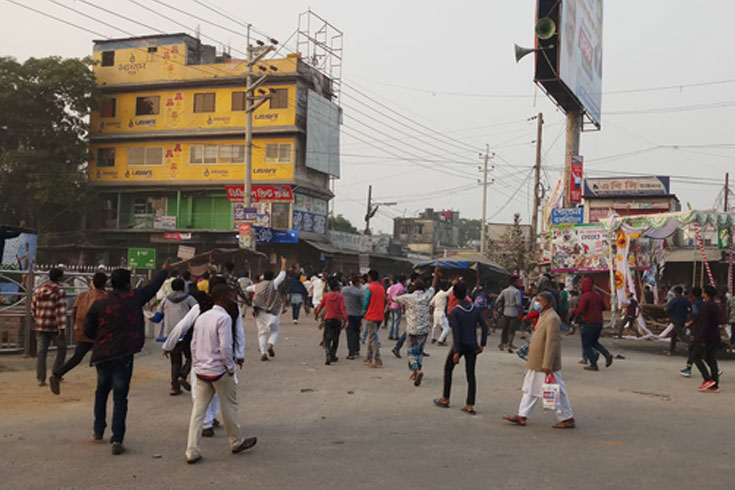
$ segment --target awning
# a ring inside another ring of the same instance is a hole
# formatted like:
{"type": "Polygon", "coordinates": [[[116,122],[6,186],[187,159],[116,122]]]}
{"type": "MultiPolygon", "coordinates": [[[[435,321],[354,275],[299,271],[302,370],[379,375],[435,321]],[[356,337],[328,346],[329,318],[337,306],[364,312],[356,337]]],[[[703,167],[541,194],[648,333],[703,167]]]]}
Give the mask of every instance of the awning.
{"type": "Polygon", "coordinates": [[[266,254],[248,249],[232,248],[215,248],[203,253],[198,254],[190,259],[170,264],[168,268],[176,268],[187,265],[194,274],[194,268],[208,265],[214,260],[222,261],[225,257],[233,259],[238,257],[242,257],[247,259],[254,258],[262,258],[268,260],[268,256],[266,254]]]}

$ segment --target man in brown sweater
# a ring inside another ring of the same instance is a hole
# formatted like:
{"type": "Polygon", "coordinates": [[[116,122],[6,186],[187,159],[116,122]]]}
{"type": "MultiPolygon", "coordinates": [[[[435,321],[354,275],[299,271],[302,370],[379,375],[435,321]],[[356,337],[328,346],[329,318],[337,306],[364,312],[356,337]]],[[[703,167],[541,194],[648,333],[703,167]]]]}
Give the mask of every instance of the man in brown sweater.
{"type": "Polygon", "coordinates": [[[544,381],[548,376],[553,375],[554,383],[559,384],[560,390],[556,413],[559,422],[552,427],[563,429],[574,428],[575,424],[571,407],[561,372],[561,324],[558,314],[554,311],[555,301],[551,293],[544,291],[537,296],[533,304],[533,308],[541,313],[528,352],[527,370],[522,388],[523,394],[517,415],[503,417],[508,421],[517,425],[525,426],[531,412],[535,406],[542,398],[544,381]]]}

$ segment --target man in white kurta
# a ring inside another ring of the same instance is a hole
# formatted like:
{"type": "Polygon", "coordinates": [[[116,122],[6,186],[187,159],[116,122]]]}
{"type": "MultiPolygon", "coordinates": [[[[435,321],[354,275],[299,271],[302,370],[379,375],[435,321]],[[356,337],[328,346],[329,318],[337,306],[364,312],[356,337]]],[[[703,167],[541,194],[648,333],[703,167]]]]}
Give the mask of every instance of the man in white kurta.
{"type": "Polygon", "coordinates": [[[232,319],[225,308],[228,303],[235,301],[234,294],[226,284],[219,284],[212,289],[211,296],[216,306],[199,316],[195,323],[191,344],[192,358],[192,369],[196,377],[195,381],[197,394],[193,405],[189,428],[186,455],[187,463],[192,464],[201,459],[199,445],[205,413],[211,400],[216,393],[220,401],[222,415],[231,451],[237,453],[255,446],[257,438],[243,438],[237,417],[238,407],[235,372],[236,362],[233,348],[232,319]]]}
{"type": "Polygon", "coordinates": [[[280,273],[274,278],[272,271],[267,271],[264,275],[264,279],[258,283],[248,287],[247,292],[254,293],[253,302],[261,356],[261,361],[266,361],[275,356],[274,347],[277,341],[281,310],[280,295],[277,290],[286,278],[286,259],[282,257],[280,273]]]}
{"type": "Polygon", "coordinates": [[[449,288],[445,285],[438,291],[432,299],[430,304],[433,308],[433,320],[431,337],[434,344],[437,340],[436,332],[441,328],[441,333],[438,339],[439,345],[444,345],[450,330],[446,309],[449,297],[453,290],[453,286],[449,288]]]}

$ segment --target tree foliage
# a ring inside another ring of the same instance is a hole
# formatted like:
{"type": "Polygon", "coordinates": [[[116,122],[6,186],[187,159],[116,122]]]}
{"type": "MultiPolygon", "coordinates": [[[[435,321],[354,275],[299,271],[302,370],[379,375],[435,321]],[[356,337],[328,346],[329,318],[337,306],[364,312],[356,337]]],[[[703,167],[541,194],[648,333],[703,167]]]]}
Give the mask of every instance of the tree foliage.
{"type": "Polygon", "coordinates": [[[352,233],[359,233],[358,229],[346,218],[343,215],[339,214],[335,216],[330,216],[328,219],[328,229],[341,232],[352,233]]]}
{"type": "Polygon", "coordinates": [[[520,213],[515,213],[513,225],[506,230],[499,241],[495,242],[489,239],[486,249],[489,258],[513,273],[529,275],[536,263],[536,252],[530,249],[527,238],[521,225],[521,218],[520,213]]]}
{"type": "Polygon", "coordinates": [[[88,197],[86,177],[88,118],[93,101],[94,77],[90,68],[92,59],[30,58],[21,64],[11,57],[0,57],[0,222],[16,224],[24,222],[38,230],[62,229],[84,207],[88,197]]]}

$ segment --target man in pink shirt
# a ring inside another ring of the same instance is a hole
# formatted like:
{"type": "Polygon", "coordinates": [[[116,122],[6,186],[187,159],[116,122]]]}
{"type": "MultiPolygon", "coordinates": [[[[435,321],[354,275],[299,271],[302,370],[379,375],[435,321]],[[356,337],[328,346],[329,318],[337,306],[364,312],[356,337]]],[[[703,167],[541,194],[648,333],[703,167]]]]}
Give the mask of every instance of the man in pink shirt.
{"type": "Polygon", "coordinates": [[[393,279],[391,287],[388,289],[389,309],[389,319],[390,323],[389,340],[398,340],[402,313],[402,305],[393,300],[396,297],[405,294],[405,288],[404,284],[405,280],[405,276],[398,276],[393,279]]]}

